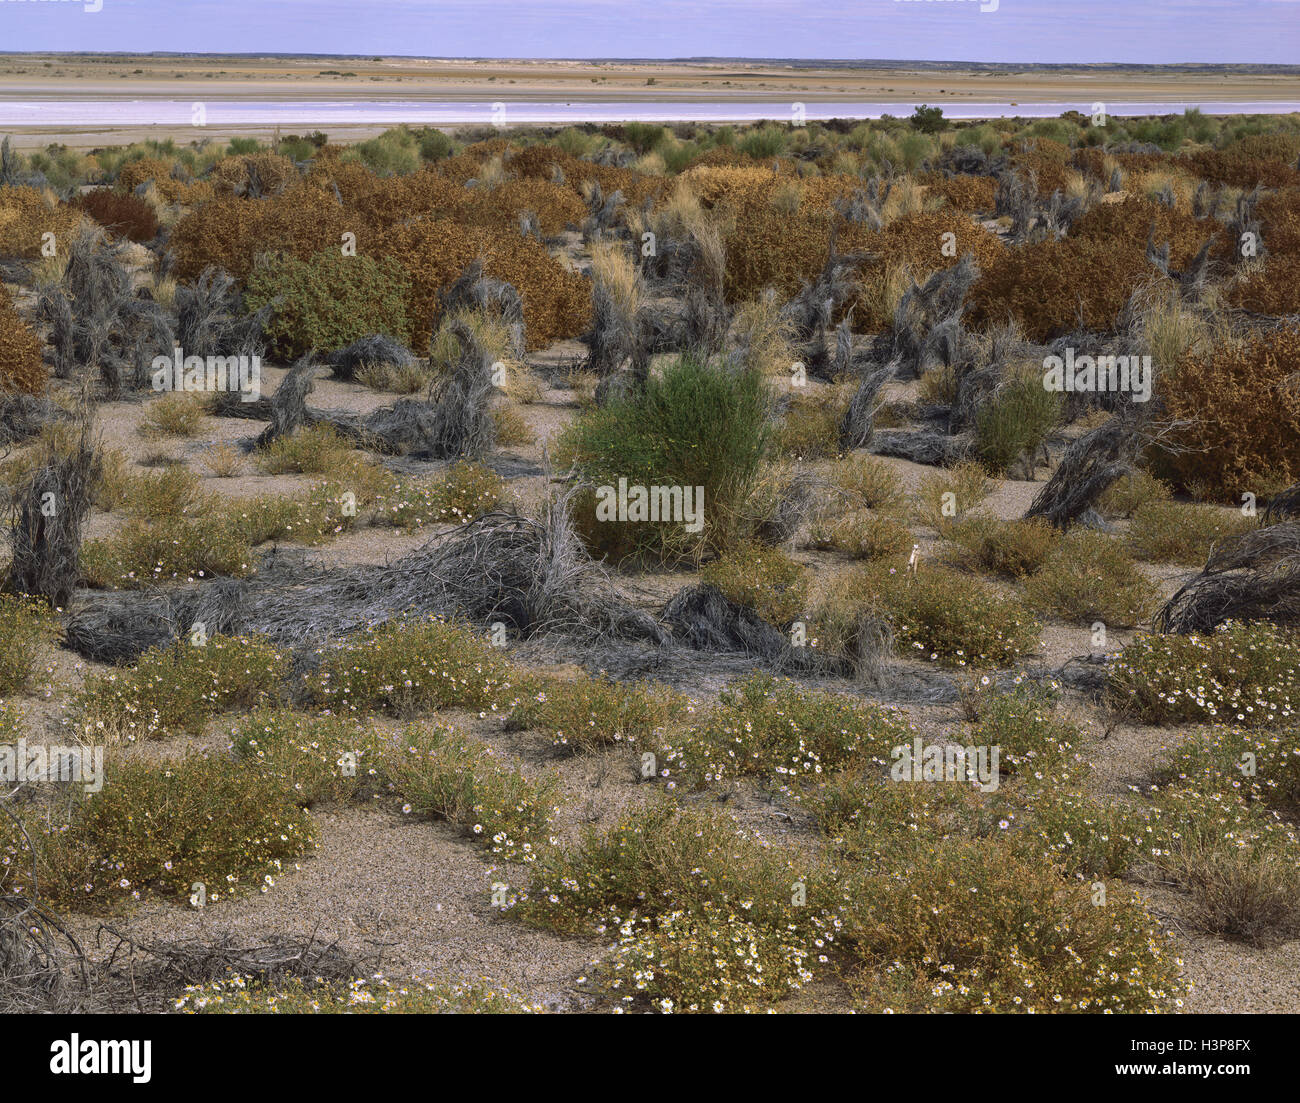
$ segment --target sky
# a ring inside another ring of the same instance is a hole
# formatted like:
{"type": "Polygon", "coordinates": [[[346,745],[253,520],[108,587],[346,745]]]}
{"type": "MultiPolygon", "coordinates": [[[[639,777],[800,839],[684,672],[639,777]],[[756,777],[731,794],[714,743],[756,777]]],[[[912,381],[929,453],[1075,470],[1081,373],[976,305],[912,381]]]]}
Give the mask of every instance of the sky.
{"type": "Polygon", "coordinates": [[[639,5],[630,0],[141,0],[0,0],[0,51],[74,51],[369,54],[444,57],[581,58],[768,57],[1079,63],[1255,62],[1300,64],[1300,0],[957,0],[650,0],[639,5]]]}

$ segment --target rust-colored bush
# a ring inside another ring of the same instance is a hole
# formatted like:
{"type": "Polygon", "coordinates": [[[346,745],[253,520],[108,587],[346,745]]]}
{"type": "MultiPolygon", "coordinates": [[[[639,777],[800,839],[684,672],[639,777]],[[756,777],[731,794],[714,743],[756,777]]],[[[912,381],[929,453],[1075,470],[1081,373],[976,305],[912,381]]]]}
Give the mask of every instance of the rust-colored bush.
{"type": "Polygon", "coordinates": [[[1300,364],[1300,328],[1278,329],[1238,344],[1216,348],[1207,355],[1187,358],[1174,376],[1157,381],[1157,390],[1163,397],[1171,418],[1196,420],[1196,424],[1173,441],[1191,447],[1182,454],[1163,453],[1155,458],[1154,473],[1181,488],[1194,489],[1219,500],[1240,502],[1243,492],[1260,493],[1263,486],[1279,481],[1284,484],[1300,478],[1300,390],[1286,383],[1300,364]]]}
{"type": "Polygon", "coordinates": [[[939,270],[954,266],[969,252],[981,272],[996,263],[1007,250],[1001,240],[965,215],[955,212],[942,211],[933,213],[914,213],[902,216],[891,223],[878,238],[878,245],[885,259],[906,266],[918,281],[939,270]],[[955,255],[945,255],[944,246],[949,232],[955,236],[955,255]]]}
{"type": "MultiPolygon", "coordinates": [[[[1269,255],[1259,269],[1240,278],[1231,288],[1227,300],[1233,305],[1252,312],[1278,316],[1300,314],[1300,255],[1284,255],[1269,255]]],[[[1300,362],[1294,368],[1300,373],[1300,362]]]]}
{"type": "Polygon", "coordinates": [[[1283,135],[1269,135],[1243,139],[1221,150],[1202,150],[1179,159],[1194,173],[1210,181],[1248,189],[1260,185],[1267,187],[1289,187],[1300,185],[1300,174],[1294,167],[1297,147],[1283,135]]]}
{"type": "Polygon", "coordinates": [[[936,173],[926,173],[918,176],[918,181],[926,186],[927,194],[944,198],[949,208],[967,213],[986,212],[994,210],[997,183],[994,177],[963,175],[945,177],[936,173]]]}
{"type": "Polygon", "coordinates": [[[106,189],[98,189],[78,197],[73,205],[87,214],[106,229],[116,235],[140,243],[152,241],[159,232],[159,223],[153,208],[146,202],[132,195],[125,195],[106,189]]]}
{"type": "Polygon", "coordinates": [[[28,187],[0,188],[0,256],[34,259],[40,256],[44,233],[53,233],[57,244],[72,236],[82,216],[80,212],[66,205],[52,203],[38,190],[28,187]]]}
{"type": "Polygon", "coordinates": [[[141,184],[152,180],[159,194],[169,202],[176,202],[184,186],[182,181],[175,179],[172,174],[174,163],[158,158],[144,158],[131,161],[122,166],[118,173],[116,183],[123,192],[130,193],[141,184]]]}
{"type": "Polygon", "coordinates": [[[564,268],[540,244],[517,234],[459,225],[449,220],[423,217],[395,226],[380,234],[366,252],[379,260],[396,260],[413,284],[406,310],[408,322],[415,334],[430,335],[439,312],[439,296],[476,258],[482,258],[486,275],[512,283],[523,299],[529,348],[543,347],[557,339],[575,337],[589,326],[591,306],[590,285],[583,277],[564,268]]]}
{"type": "Polygon", "coordinates": [[[14,389],[31,394],[39,394],[44,391],[49,374],[43,363],[41,342],[20,315],[4,288],[0,284],[0,390],[14,389]]]}
{"type": "Polygon", "coordinates": [[[1300,255],[1300,187],[1291,187],[1278,190],[1262,197],[1256,207],[1256,213],[1260,219],[1264,246],[1270,255],[1300,255]]]}
{"type": "Polygon", "coordinates": [[[1014,170],[1027,179],[1031,173],[1036,182],[1038,196],[1046,198],[1054,192],[1066,189],[1070,152],[1069,147],[1050,139],[1040,138],[1033,141],[1028,147],[1014,154],[1011,163],[1014,170]]]}
{"type": "Polygon", "coordinates": [[[1083,326],[1095,330],[1110,330],[1134,289],[1158,275],[1158,270],[1145,260],[1144,245],[1123,248],[1111,241],[1068,238],[1060,241],[1047,241],[1005,251],[985,269],[970,293],[972,323],[987,326],[1017,320],[1028,337],[1043,342],[1083,326]]]}
{"type": "Polygon", "coordinates": [[[1154,242],[1157,247],[1169,242],[1171,267],[1180,270],[1190,262],[1207,239],[1223,237],[1223,225],[1214,219],[1197,219],[1188,212],[1177,210],[1141,196],[1128,195],[1118,202],[1097,204],[1075,222],[1069,233],[1073,238],[1111,244],[1118,247],[1143,251],[1154,226],[1154,242]]]}
{"type": "Polygon", "coordinates": [[[212,167],[210,177],[217,193],[223,195],[241,193],[254,180],[258,181],[262,195],[278,195],[290,184],[299,180],[299,175],[293,162],[287,158],[273,153],[264,152],[252,154],[231,156],[224,158],[212,167]]]}
{"type": "Polygon", "coordinates": [[[367,247],[360,218],[355,215],[349,218],[330,193],[300,185],[279,198],[264,200],[222,197],[203,204],[177,222],[169,242],[177,257],[176,274],[183,279],[196,278],[208,264],[220,265],[242,282],[247,276],[258,253],[282,252],[304,261],[326,247],[340,248],[344,231],[357,233],[359,252],[367,247]]]}

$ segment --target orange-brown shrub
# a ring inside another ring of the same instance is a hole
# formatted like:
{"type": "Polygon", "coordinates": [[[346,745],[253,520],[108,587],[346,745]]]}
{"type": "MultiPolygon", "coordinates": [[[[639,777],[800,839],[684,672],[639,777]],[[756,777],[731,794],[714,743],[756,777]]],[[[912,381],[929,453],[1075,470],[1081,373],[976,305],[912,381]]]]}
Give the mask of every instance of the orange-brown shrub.
{"type": "MultiPolygon", "coordinates": [[[[798,293],[804,282],[813,280],[822,269],[827,259],[833,218],[829,213],[811,213],[783,214],[766,203],[747,204],[727,220],[725,291],[730,301],[738,302],[757,297],[769,286],[785,297],[798,293]]],[[[877,236],[860,224],[841,222],[836,248],[841,252],[866,252],[877,236]]]]}
{"type": "MultiPolygon", "coordinates": [[[[1232,305],[1253,312],[1277,316],[1300,314],[1300,255],[1284,255],[1268,255],[1260,268],[1241,277],[1229,290],[1227,298],[1232,305]]],[[[1296,370],[1300,372],[1300,364],[1296,364],[1296,370]]]]}
{"type": "Polygon", "coordinates": [[[1018,320],[1027,336],[1043,342],[1082,326],[1096,330],[1110,329],[1132,293],[1142,283],[1158,277],[1158,270],[1146,261],[1143,246],[1118,249],[1115,242],[1069,238],[1005,250],[990,263],[972,289],[970,314],[973,324],[987,326],[1018,320]]]}
{"type": "Polygon", "coordinates": [[[937,173],[926,173],[918,175],[917,180],[926,186],[928,195],[942,197],[950,208],[967,213],[986,212],[994,209],[997,185],[996,178],[985,176],[961,175],[945,177],[937,173]]]}
{"type": "Polygon", "coordinates": [[[954,266],[968,252],[981,271],[997,263],[1007,249],[997,235],[985,229],[965,215],[957,212],[940,211],[933,213],[911,213],[898,218],[887,226],[877,240],[877,247],[883,251],[884,259],[907,266],[915,280],[922,280],[935,271],[954,266]],[[956,240],[956,256],[945,256],[942,249],[947,233],[952,233],[956,240]]]}
{"type": "Polygon", "coordinates": [[[1293,255],[1300,254],[1300,187],[1291,187],[1278,190],[1262,197],[1255,208],[1261,223],[1263,243],[1268,253],[1275,256],[1281,254],[1293,255]]]}
{"type": "Polygon", "coordinates": [[[42,362],[42,343],[20,315],[4,288],[0,284],[0,390],[14,389],[31,394],[39,394],[44,391],[49,373],[42,362]]]}
{"type": "Polygon", "coordinates": [[[1157,247],[1169,242],[1171,266],[1179,270],[1190,262],[1207,239],[1223,237],[1223,225],[1214,219],[1198,219],[1189,213],[1171,208],[1142,196],[1128,195],[1118,202],[1097,204],[1074,223],[1070,231],[1072,238],[1108,243],[1116,246],[1144,251],[1154,225],[1154,242],[1157,247]]]}
{"type": "Polygon", "coordinates": [[[557,339],[579,336],[589,325],[591,306],[590,284],[580,275],[567,270],[534,240],[522,238],[517,231],[509,234],[480,227],[466,227],[445,219],[421,217],[383,231],[365,251],[378,259],[394,259],[410,277],[412,287],[407,308],[408,323],[421,340],[431,333],[439,312],[439,296],[475,258],[483,258],[485,274],[512,283],[523,299],[529,348],[543,347],[557,339]]]}
{"type": "Polygon", "coordinates": [[[247,277],[258,253],[283,252],[303,261],[326,247],[339,247],[345,230],[358,234],[358,250],[366,249],[364,229],[355,215],[350,219],[331,194],[308,186],[300,186],[275,199],[221,198],[205,203],[182,217],[173,230],[170,244],[176,255],[176,275],[184,280],[197,277],[208,264],[220,265],[241,281],[247,277]]]}
{"type": "Polygon", "coordinates": [[[139,185],[152,180],[159,194],[169,202],[177,201],[184,184],[172,176],[174,164],[159,158],[143,158],[126,163],[119,170],[116,181],[118,187],[125,192],[130,193],[139,185]]]}
{"type": "Polygon", "coordinates": [[[0,256],[34,259],[40,256],[44,233],[53,233],[58,243],[72,236],[81,218],[80,211],[66,205],[52,203],[38,190],[28,187],[0,188],[0,256]]]}
{"type": "Polygon", "coordinates": [[[1267,187],[1288,187],[1300,184],[1300,174],[1294,167],[1297,145],[1284,135],[1260,135],[1239,140],[1221,150],[1202,150],[1181,158],[1195,174],[1211,181],[1248,189],[1260,185],[1267,187]]]}
{"type": "Polygon", "coordinates": [[[1173,439],[1192,448],[1183,454],[1163,453],[1155,458],[1154,473],[1176,485],[1227,501],[1240,502],[1242,492],[1256,491],[1268,481],[1300,479],[1300,389],[1286,383],[1300,364],[1300,328],[1280,328],[1237,344],[1215,348],[1208,355],[1188,357],[1173,377],[1156,383],[1172,419],[1196,419],[1196,424],[1173,439]]]}
{"type": "Polygon", "coordinates": [[[224,158],[213,166],[210,177],[217,193],[223,195],[231,194],[247,184],[252,174],[256,174],[262,186],[262,195],[277,195],[290,184],[299,180],[299,175],[293,162],[288,158],[269,152],[252,154],[231,156],[224,158]]]}
{"type": "Polygon", "coordinates": [[[152,241],[158,234],[160,226],[153,208],[147,202],[132,195],[125,195],[106,189],[98,189],[79,196],[72,206],[84,211],[99,224],[113,233],[139,243],[152,241]]]}
{"type": "Polygon", "coordinates": [[[1014,154],[1011,161],[1012,168],[1025,178],[1032,174],[1037,184],[1037,192],[1040,197],[1049,197],[1054,191],[1066,189],[1067,183],[1067,170],[1069,166],[1070,148],[1061,143],[1047,138],[1034,139],[1028,147],[1014,154]]]}

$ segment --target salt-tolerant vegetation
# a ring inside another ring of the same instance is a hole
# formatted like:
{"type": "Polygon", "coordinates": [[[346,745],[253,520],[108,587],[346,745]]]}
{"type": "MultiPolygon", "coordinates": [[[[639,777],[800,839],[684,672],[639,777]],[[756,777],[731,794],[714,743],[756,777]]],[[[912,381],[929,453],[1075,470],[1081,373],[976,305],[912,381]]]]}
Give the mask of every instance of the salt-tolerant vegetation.
{"type": "Polygon", "coordinates": [[[723,127],[639,123],[554,129],[396,128],[348,147],[320,134],[2,155],[0,170],[0,465],[0,895],[22,907],[0,911],[0,1010],[150,1009],[189,1013],[834,1011],[1121,1013],[1203,1010],[1197,976],[1230,984],[1239,962],[1300,933],[1300,300],[1300,125],[1294,116],[951,122],[929,107],[910,119],[723,127]],[[107,920],[189,971],[81,970],[88,943],[53,938],[107,920]],[[440,939],[455,922],[496,975],[445,974],[440,939]],[[316,936],[344,890],[356,924],[316,936]],[[397,949],[398,969],[373,960],[359,931],[397,949]]]}

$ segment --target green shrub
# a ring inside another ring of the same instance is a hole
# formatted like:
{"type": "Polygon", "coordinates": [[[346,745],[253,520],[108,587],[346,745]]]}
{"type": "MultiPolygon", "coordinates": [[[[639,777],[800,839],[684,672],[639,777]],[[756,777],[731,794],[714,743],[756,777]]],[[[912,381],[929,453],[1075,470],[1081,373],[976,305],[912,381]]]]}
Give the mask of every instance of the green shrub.
{"type": "Polygon", "coordinates": [[[1169,939],[1137,898],[1109,885],[1106,907],[1095,906],[1092,885],[1063,877],[1061,869],[1043,865],[1041,857],[1024,854],[1002,838],[949,840],[918,852],[909,866],[853,878],[844,887],[843,926],[838,940],[863,964],[859,1001],[865,1011],[1122,1013],[1160,1011],[1180,1006],[1187,989],[1169,939]]]}
{"type": "Polygon", "coordinates": [[[674,693],[649,683],[619,684],[605,677],[582,674],[575,680],[546,678],[521,686],[521,696],[512,703],[506,726],[512,730],[536,730],[550,737],[554,746],[578,750],[590,750],[621,743],[646,744],[678,715],[688,710],[689,702],[674,693]]]}
{"type": "Polygon", "coordinates": [[[949,523],[963,516],[986,498],[993,488],[987,472],[979,463],[966,461],[947,469],[939,469],[923,475],[914,498],[917,515],[921,521],[939,530],[942,534],[949,523]]]}
{"type": "Polygon", "coordinates": [[[391,492],[380,495],[375,508],[375,523],[389,524],[402,528],[416,528],[433,523],[465,524],[500,506],[507,495],[506,480],[488,467],[461,459],[450,467],[444,475],[426,479],[401,479],[391,492]]]}
{"type": "Polygon", "coordinates": [[[593,546],[620,558],[638,552],[669,559],[690,545],[724,551],[742,539],[744,506],[755,487],[768,441],[770,396],[766,385],[755,373],[730,374],[685,357],[649,378],[643,390],[585,413],[562,434],[556,455],[573,464],[587,482],[614,493],[623,478],[629,487],[704,487],[701,533],[687,533],[681,524],[597,519],[595,495],[584,500],[574,514],[581,531],[593,546]]]}
{"type": "Polygon", "coordinates": [[[42,648],[56,639],[58,632],[58,623],[47,606],[35,599],[4,594],[0,594],[0,695],[11,695],[26,690],[39,669],[42,648]]]}
{"type": "Polygon", "coordinates": [[[221,711],[238,707],[251,707],[280,690],[290,667],[287,654],[256,638],[214,635],[198,646],[190,638],[142,653],[135,667],[91,676],[73,701],[73,711],[81,733],[88,742],[160,738],[181,731],[198,734],[207,720],[221,711]]]}
{"type": "Polygon", "coordinates": [[[1016,579],[1034,575],[1051,556],[1058,543],[1058,535],[1049,525],[1039,519],[1004,521],[991,517],[980,516],[966,518],[944,527],[943,537],[957,546],[949,557],[956,565],[986,571],[999,576],[1016,579]]]}
{"type": "Polygon", "coordinates": [[[1206,635],[1148,635],[1128,643],[1109,670],[1109,691],[1115,705],[1152,724],[1186,721],[1234,723],[1254,727],[1291,722],[1300,710],[1300,641],[1293,632],[1264,623],[1241,625],[1228,623],[1206,635]]]}
{"type": "Polygon", "coordinates": [[[280,359],[293,360],[312,350],[339,349],[362,337],[379,332],[405,340],[409,336],[405,303],[410,293],[409,281],[396,261],[363,255],[345,256],[337,249],[323,249],[304,262],[284,254],[262,256],[249,276],[245,301],[249,311],[272,305],[274,311],[266,329],[269,351],[280,359]]]}
{"type": "Polygon", "coordinates": [[[660,751],[661,776],[696,787],[744,776],[780,779],[783,787],[793,780],[811,778],[842,767],[853,759],[870,759],[883,764],[894,746],[909,740],[908,726],[893,712],[837,694],[804,690],[794,682],[756,674],[722,693],[719,705],[691,727],[670,735],[660,751]]]}
{"type": "Polygon", "coordinates": [[[715,586],[730,600],[753,609],[769,623],[784,629],[802,615],[808,591],[807,569],[779,550],[754,544],[747,544],[706,565],[699,573],[700,581],[715,586]]]}
{"type": "Polygon", "coordinates": [[[588,826],[575,846],[544,851],[535,863],[527,889],[510,905],[513,913],[528,924],[570,934],[597,934],[630,918],[683,911],[698,913],[708,907],[742,911],[750,922],[781,929],[794,918],[806,921],[809,910],[791,906],[792,884],[809,876],[810,859],[797,851],[768,844],[743,831],[731,817],[717,810],[680,808],[666,798],[633,811],[604,833],[588,826]]]}
{"type": "Polygon", "coordinates": [[[278,1014],[282,1015],[359,1014],[535,1014],[543,1009],[509,990],[483,982],[436,983],[420,978],[397,981],[379,975],[354,979],[346,984],[317,980],[311,983],[293,977],[271,985],[259,978],[238,975],[187,986],[173,1007],[181,1014],[278,1014]]]}
{"type": "Polygon", "coordinates": [[[1255,527],[1254,519],[1210,505],[1193,505],[1170,501],[1153,500],[1136,508],[1128,535],[1128,542],[1135,556],[1149,562],[1199,566],[1204,564],[1213,546],[1245,533],[1255,527]]]}
{"type": "Polygon", "coordinates": [[[0,830],[0,852],[11,860],[16,890],[32,890],[24,881],[34,857],[42,899],[57,906],[101,910],[151,893],[187,899],[202,885],[207,905],[254,886],[268,892],[279,874],[309,847],[313,828],[291,794],[277,780],[224,756],[195,756],[160,763],[132,760],[107,767],[102,790],[89,795],[76,786],[66,818],[31,819],[25,824],[33,852],[8,821],[0,830]]]}
{"type": "Polygon", "coordinates": [[[353,718],[308,715],[281,708],[261,708],[239,721],[232,732],[232,745],[237,756],[256,765],[262,773],[278,779],[304,808],[321,803],[341,803],[378,792],[380,781],[376,763],[380,738],[374,730],[363,726],[353,718]]]}
{"type": "Polygon", "coordinates": [[[1168,485],[1145,471],[1137,470],[1113,483],[1098,499],[1097,508],[1104,518],[1130,518],[1142,507],[1149,503],[1169,500],[1172,492],[1168,485]]]}
{"type": "Polygon", "coordinates": [[[193,515],[172,516],[151,521],[135,518],[128,520],[110,536],[86,541],[81,548],[82,573],[89,585],[101,588],[137,589],[168,580],[195,580],[214,577],[245,577],[253,572],[251,547],[241,532],[217,512],[197,512],[193,515]]]}
{"type": "Polygon", "coordinates": [[[1061,403],[1058,394],[1044,389],[1040,380],[1031,377],[1013,380],[998,390],[980,408],[976,417],[977,450],[979,457],[990,472],[1003,473],[1022,456],[1034,457],[1048,434],[1059,420],[1061,403]]]}
{"type": "Polygon", "coordinates": [[[405,716],[424,709],[454,708],[492,709],[509,685],[509,666],[496,650],[476,632],[436,619],[394,620],[359,634],[325,654],[319,668],[307,677],[307,688],[312,697],[336,712],[365,712],[378,709],[405,716]]]}
{"type": "Polygon", "coordinates": [[[977,579],[940,567],[926,566],[911,578],[868,568],[858,582],[865,605],[886,615],[900,644],[911,655],[954,666],[1001,667],[1038,650],[1040,626],[1020,597],[1004,594],[977,579]]]}
{"type": "Polygon", "coordinates": [[[1090,625],[1098,621],[1114,626],[1135,626],[1154,612],[1159,597],[1155,587],[1137,567],[1119,540],[1097,531],[1082,529],[1069,532],[1026,585],[1027,597],[1036,608],[1055,615],[1070,623],[1090,625]]]}

